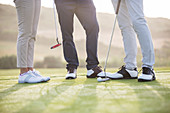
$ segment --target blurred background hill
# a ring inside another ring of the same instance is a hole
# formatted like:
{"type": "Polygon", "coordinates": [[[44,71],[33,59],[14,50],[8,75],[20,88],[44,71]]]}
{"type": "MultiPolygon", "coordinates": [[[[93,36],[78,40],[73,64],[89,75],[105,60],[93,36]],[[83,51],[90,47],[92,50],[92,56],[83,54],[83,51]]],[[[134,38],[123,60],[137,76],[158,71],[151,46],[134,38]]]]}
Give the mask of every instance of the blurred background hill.
{"type": "MultiPolygon", "coordinates": [[[[55,31],[53,11],[51,8],[42,7],[41,12],[37,36],[35,46],[35,67],[64,67],[65,63],[62,51],[62,47],[59,47],[53,50],[49,50],[51,46],[56,44],[55,39],[55,31]],[[56,65],[51,65],[55,62],[56,65]],[[58,65],[62,63],[62,65],[58,65]]],[[[2,58],[12,58],[6,56],[16,56],[16,43],[18,31],[17,22],[16,10],[14,6],[4,5],[0,4],[0,58],[0,64],[2,64],[2,58]]],[[[146,18],[153,37],[153,41],[155,49],[156,58],[156,62],[155,66],[170,66],[170,20],[165,18],[146,18]]],[[[98,48],[98,54],[102,67],[106,56],[107,51],[111,33],[113,25],[113,21],[115,17],[113,14],[97,13],[98,23],[99,21],[100,30],[98,48]]],[[[108,66],[113,67],[121,66],[123,63],[124,53],[122,40],[121,33],[117,24],[116,27],[111,50],[109,58],[109,62],[108,66]]],[[[77,49],[80,62],[80,64],[83,68],[85,65],[85,60],[86,56],[85,45],[86,36],[84,31],[75,15],[74,32],[74,38],[77,49]]],[[[141,64],[141,58],[142,56],[139,48],[138,54],[137,58],[138,64],[139,67],[141,64]]],[[[58,29],[59,36],[61,42],[61,33],[58,29]]],[[[60,29],[59,24],[57,28],[60,29]]]]}

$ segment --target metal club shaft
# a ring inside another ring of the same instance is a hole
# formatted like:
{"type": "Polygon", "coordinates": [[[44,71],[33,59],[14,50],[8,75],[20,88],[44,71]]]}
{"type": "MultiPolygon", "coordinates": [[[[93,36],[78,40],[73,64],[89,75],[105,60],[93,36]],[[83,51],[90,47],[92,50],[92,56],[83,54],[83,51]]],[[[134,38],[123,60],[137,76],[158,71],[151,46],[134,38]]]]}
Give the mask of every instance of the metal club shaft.
{"type": "Polygon", "coordinates": [[[104,69],[105,76],[106,78],[106,73],[107,63],[110,51],[112,41],[115,29],[117,17],[119,11],[121,0],[118,0],[117,8],[115,14],[116,14],[113,27],[111,36],[108,50],[105,62],[104,69]]]}

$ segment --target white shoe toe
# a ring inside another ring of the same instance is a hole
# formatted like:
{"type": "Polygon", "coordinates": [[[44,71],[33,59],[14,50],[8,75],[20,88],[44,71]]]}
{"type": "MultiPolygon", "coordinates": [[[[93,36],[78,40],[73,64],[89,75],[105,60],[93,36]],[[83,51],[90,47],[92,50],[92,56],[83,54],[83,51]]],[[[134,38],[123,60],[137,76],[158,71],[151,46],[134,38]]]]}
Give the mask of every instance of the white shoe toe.
{"type": "Polygon", "coordinates": [[[106,77],[113,79],[118,79],[123,78],[123,75],[118,73],[112,73],[110,74],[106,77]]]}

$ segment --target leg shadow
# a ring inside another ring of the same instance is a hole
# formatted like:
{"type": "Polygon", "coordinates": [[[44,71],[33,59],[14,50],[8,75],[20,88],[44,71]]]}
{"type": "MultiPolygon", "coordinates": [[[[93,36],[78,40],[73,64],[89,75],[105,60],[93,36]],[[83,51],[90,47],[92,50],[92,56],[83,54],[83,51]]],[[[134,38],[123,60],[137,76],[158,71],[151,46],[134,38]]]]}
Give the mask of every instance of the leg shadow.
{"type": "MultiPolygon", "coordinates": [[[[126,103],[131,103],[128,105],[135,103],[135,102],[139,104],[139,109],[141,113],[147,113],[151,112],[156,113],[162,113],[160,112],[168,113],[170,111],[170,107],[167,106],[170,106],[170,90],[169,88],[162,85],[163,84],[161,81],[161,83],[156,80],[157,81],[147,82],[137,82],[137,80],[117,80],[118,83],[122,83],[126,85],[126,86],[130,86],[130,90],[131,89],[135,92],[130,95],[132,96],[126,94],[123,96],[127,96],[125,100],[128,102],[126,103]],[[137,100],[135,100],[136,96],[137,98],[137,100]],[[133,97],[134,95],[134,100],[133,101],[133,97]]],[[[114,95],[114,91],[110,91],[110,94],[111,92],[113,96],[114,95]]],[[[128,90],[126,88],[126,90],[128,94],[128,90]]],[[[120,105],[123,102],[119,102],[120,105]]],[[[133,110],[132,111],[133,113],[133,110]]]]}
{"type": "Polygon", "coordinates": [[[84,83],[84,88],[82,88],[79,94],[72,105],[67,107],[68,108],[63,109],[60,111],[58,112],[63,113],[93,113],[96,109],[96,105],[97,107],[98,102],[96,94],[96,89],[98,82],[97,84],[96,79],[86,79],[86,81],[84,83]]]}
{"type": "Polygon", "coordinates": [[[30,84],[17,84],[19,83],[15,84],[11,87],[7,89],[3,90],[5,91],[0,92],[0,100],[1,100],[12,93],[18,91],[18,90],[28,86],[30,86],[30,84]]]}
{"type": "Polygon", "coordinates": [[[26,113],[32,113],[30,112],[39,113],[37,112],[41,113],[45,110],[51,101],[58,96],[63,92],[65,91],[75,83],[75,81],[72,81],[64,80],[62,83],[49,90],[47,90],[46,94],[45,94],[41,96],[37,99],[32,101],[31,103],[27,105],[19,111],[16,113],[23,113],[23,110],[26,113]]]}

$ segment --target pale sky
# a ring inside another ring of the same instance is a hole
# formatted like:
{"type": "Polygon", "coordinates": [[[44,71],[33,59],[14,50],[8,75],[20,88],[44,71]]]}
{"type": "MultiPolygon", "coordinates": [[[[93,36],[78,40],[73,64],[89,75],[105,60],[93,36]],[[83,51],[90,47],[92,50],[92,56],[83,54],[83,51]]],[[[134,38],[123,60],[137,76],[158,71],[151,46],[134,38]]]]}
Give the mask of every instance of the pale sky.
{"type": "MultiPolygon", "coordinates": [[[[170,19],[170,0],[144,0],[144,10],[145,16],[150,17],[161,17],[170,19]]],[[[113,6],[112,8],[111,0],[93,0],[97,10],[97,12],[112,13],[114,13],[113,6]]],[[[48,7],[52,7],[53,0],[42,0],[42,6],[48,7]]],[[[14,6],[13,0],[0,0],[0,4],[9,4],[14,6]]]]}

